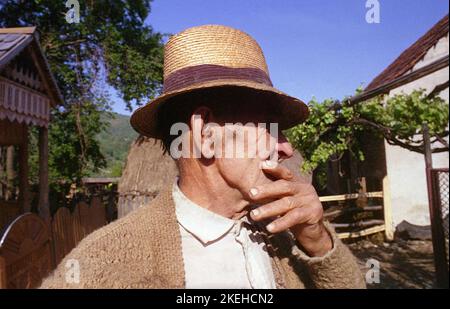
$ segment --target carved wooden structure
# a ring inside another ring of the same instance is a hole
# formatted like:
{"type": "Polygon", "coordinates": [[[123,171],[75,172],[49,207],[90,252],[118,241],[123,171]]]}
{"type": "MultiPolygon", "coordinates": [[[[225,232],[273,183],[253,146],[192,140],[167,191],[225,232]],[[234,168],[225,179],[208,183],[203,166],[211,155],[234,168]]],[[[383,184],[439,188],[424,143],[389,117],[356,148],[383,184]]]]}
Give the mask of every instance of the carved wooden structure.
{"type": "MultiPolygon", "coordinates": [[[[12,199],[5,198],[1,193],[8,189],[0,188],[0,232],[21,213],[31,211],[31,206],[28,181],[28,135],[30,126],[36,126],[39,130],[39,213],[45,221],[49,221],[48,188],[48,134],[47,129],[50,118],[50,108],[62,102],[62,98],[44,55],[39,45],[37,31],[33,26],[24,28],[8,28],[0,29],[0,148],[11,147],[18,150],[18,176],[19,182],[18,198],[12,199]]],[[[0,167],[0,186],[6,186],[2,181],[4,171],[0,167]]]]}

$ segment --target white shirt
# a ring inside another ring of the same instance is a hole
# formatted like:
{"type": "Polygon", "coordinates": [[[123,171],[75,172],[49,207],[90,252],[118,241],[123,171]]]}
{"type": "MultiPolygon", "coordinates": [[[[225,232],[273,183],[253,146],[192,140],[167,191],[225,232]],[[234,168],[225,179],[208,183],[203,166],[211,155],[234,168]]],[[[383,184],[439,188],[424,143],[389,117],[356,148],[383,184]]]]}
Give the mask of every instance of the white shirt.
{"type": "Polygon", "coordinates": [[[181,191],[176,181],[173,187],[173,198],[175,203],[176,213],[181,235],[186,284],[186,288],[255,288],[259,289],[276,288],[270,257],[264,247],[265,243],[260,235],[251,231],[248,227],[248,221],[245,217],[239,220],[233,220],[214,213],[190,201],[181,191]]]}

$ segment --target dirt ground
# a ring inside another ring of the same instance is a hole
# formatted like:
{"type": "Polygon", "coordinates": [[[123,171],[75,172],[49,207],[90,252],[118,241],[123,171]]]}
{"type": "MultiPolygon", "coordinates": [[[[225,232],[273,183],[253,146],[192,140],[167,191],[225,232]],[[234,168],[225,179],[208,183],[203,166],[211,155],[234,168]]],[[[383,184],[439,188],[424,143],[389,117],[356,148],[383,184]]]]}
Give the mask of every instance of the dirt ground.
{"type": "Polygon", "coordinates": [[[358,259],[363,273],[366,274],[369,268],[366,264],[367,260],[372,259],[379,261],[380,267],[380,282],[368,284],[368,288],[378,289],[397,288],[410,288],[415,289],[430,288],[434,288],[434,267],[432,245],[432,241],[410,240],[399,240],[389,243],[383,242],[377,245],[368,240],[362,240],[347,245],[358,259]]]}

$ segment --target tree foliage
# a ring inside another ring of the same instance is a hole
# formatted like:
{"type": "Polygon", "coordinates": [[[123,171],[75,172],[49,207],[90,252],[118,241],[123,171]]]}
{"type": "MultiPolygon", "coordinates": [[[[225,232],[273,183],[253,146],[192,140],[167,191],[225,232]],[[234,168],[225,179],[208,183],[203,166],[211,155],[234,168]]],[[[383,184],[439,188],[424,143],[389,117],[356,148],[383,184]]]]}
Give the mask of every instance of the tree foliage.
{"type": "MultiPolygon", "coordinates": [[[[347,150],[361,161],[364,161],[364,154],[361,150],[360,132],[367,130],[383,136],[389,144],[400,146],[415,152],[424,153],[423,128],[425,122],[428,126],[433,142],[439,142],[442,146],[434,149],[435,152],[448,151],[448,143],[444,138],[448,136],[448,128],[449,116],[448,103],[434,93],[426,94],[424,90],[417,90],[409,94],[400,94],[389,97],[379,96],[366,102],[354,103],[350,97],[340,101],[329,99],[319,102],[314,99],[309,102],[310,116],[307,121],[287,131],[288,140],[301,152],[305,159],[302,169],[308,172],[315,170],[320,165],[326,163],[331,156],[341,157],[347,150]]],[[[357,95],[361,93],[361,90],[357,90],[357,95]]]]}
{"type": "Polygon", "coordinates": [[[64,0],[35,0],[31,1],[5,0],[0,7],[0,27],[37,26],[40,33],[40,42],[64,97],[64,104],[52,110],[52,117],[49,133],[50,160],[49,164],[51,180],[78,181],[82,177],[104,166],[105,161],[95,137],[105,128],[107,119],[99,116],[110,110],[110,102],[107,91],[108,85],[113,87],[124,100],[130,110],[152,98],[160,91],[162,76],[162,35],[154,31],[145,21],[150,12],[150,0],[97,0],[93,1],[79,0],[80,16],[80,23],[67,23],[66,18],[67,8],[64,0]]]}

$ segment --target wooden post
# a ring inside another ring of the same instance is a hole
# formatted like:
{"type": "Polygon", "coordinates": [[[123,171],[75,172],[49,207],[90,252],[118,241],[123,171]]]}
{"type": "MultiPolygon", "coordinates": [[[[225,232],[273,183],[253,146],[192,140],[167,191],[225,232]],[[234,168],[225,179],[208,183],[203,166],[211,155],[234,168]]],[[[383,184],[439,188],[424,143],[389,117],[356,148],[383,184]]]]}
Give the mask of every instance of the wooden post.
{"type": "Polygon", "coordinates": [[[395,231],[392,218],[392,208],[391,199],[390,188],[389,179],[387,175],[383,178],[383,207],[385,226],[385,236],[388,241],[392,241],[394,238],[394,231],[395,231]]]}
{"type": "Polygon", "coordinates": [[[425,164],[427,169],[431,169],[432,167],[432,154],[430,138],[428,125],[424,123],[423,126],[423,138],[424,142],[425,158],[425,164]]]}
{"type": "Polygon", "coordinates": [[[358,178],[358,187],[359,185],[358,193],[359,195],[357,201],[356,199],[356,203],[357,207],[362,208],[367,207],[368,203],[367,190],[366,178],[364,177],[360,177],[362,178],[358,178]]]}
{"type": "Polygon", "coordinates": [[[5,260],[0,254],[0,289],[6,289],[7,287],[7,282],[6,269],[6,265],[5,260]]]}
{"type": "Polygon", "coordinates": [[[19,164],[20,198],[20,203],[22,212],[30,212],[31,208],[30,202],[29,189],[28,177],[29,173],[28,158],[28,127],[25,125],[23,125],[24,130],[23,131],[23,135],[22,142],[19,149],[19,164]]]}
{"type": "Polygon", "coordinates": [[[6,187],[5,200],[10,200],[14,195],[14,185],[13,185],[16,174],[14,168],[14,146],[10,145],[11,146],[7,146],[6,155],[6,187]]]}
{"type": "Polygon", "coordinates": [[[449,288],[449,278],[448,263],[446,260],[445,236],[442,221],[441,203],[440,201],[439,182],[437,170],[433,170],[432,157],[432,152],[429,129],[425,122],[423,125],[423,136],[425,151],[425,162],[426,168],[425,168],[427,184],[429,206],[431,230],[432,234],[434,260],[435,264],[436,281],[438,288],[449,288]]]}
{"type": "Polygon", "coordinates": [[[42,126],[39,130],[39,202],[38,206],[39,214],[45,222],[49,223],[50,219],[49,198],[48,172],[48,129],[42,126]]]}

